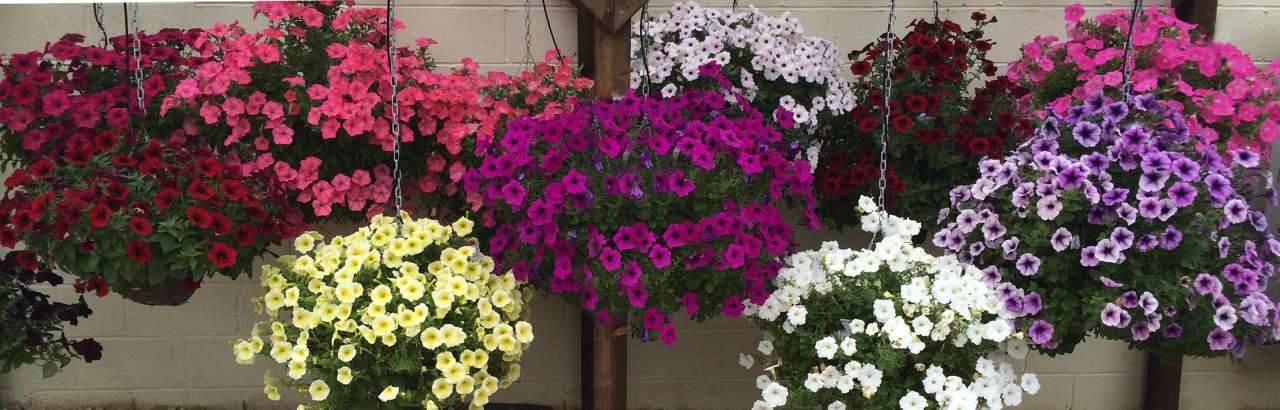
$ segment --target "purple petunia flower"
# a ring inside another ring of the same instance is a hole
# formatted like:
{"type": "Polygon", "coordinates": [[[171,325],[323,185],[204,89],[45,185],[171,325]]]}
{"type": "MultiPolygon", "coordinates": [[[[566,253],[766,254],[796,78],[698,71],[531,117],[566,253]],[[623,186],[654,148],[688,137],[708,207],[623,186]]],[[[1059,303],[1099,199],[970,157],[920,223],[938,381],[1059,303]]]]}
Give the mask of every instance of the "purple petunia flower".
{"type": "Polygon", "coordinates": [[[1127,309],[1134,308],[1138,306],[1139,297],[1136,291],[1131,290],[1124,292],[1121,296],[1121,306],[1127,309]]]}
{"type": "Polygon", "coordinates": [[[1112,327],[1126,327],[1131,319],[1128,313],[1113,303],[1107,303],[1102,311],[1100,315],[1102,324],[1112,327]]]}
{"type": "Polygon", "coordinates": [[[1083,111],[1083,115],[1093,115],[1103,110],[1107,102],[1105,95],[1100,91],[1090,95],[1084,99],[1084,104],[1080,106],[1083,111]]]}
{"type": "Polygon", "coordinates": [[[1236,311],[1231,305],[1225,305],[1217,308],[1214,314],[1214,323],[1220,328],[1226,330],[1231,330],[1237,321],[1236,311]]]}
{"type": "Polygon", "coordinates": [[[1149,325],[1145,320],[1141,320],[1130,326],[1131,336],[1131,340],[1139,342],[1144,341],[1150,337],[1151,331],[1149,325]]]}
{"type": "Polygon", "coordinates": [[[1159,303],[1152,293],[1148,292],[1143,292],[1138,301],[1138,306],[1147,314],[1153,314],[1159,306],[1159,303]]]}
{"type": "Polygon", "coordinates": [[[1182,232],[1170,224],[1161,235],[1159,239],[1161,248],[1168,250],[1172,250],[1178,247],[1183,237],[1182,232]]]}
{"type": "Polygon", "coordinates": [[[1136,220],[1138,216],[1138,210],[1127,203],[1123,203],[1115,209],[1117,217],[1125,221],[1129,224],[1133,224],[1136,220]]]}
{"type": "Polygon", "coordinates": [[[1079,122],[1074,128],[1072,132],[1074,138],[1081,146],[1088,147],[1092,147],[1098,144],[1102,136],[1102,130],[1098,125],[1088,122],[1079,122]]]}
{"type": "Polygon", "coordinates": [[[966,209],[958,213],[956,220],[957,226],[961,233],[967,234],[971,232],[976,228],[979,221],[977,213],[972,210],[966,209]]]}
{"type": "Polygon", "coordinates": [[[1234,163],[1243,167],[1250,168],[1258,166],[1261,156],[1253,151],[1247,150],[1235,150],[1230,152],[1234,159],[1234,163]]]}
{"type": "Polygon", "coordinates": [[[1241,223],[1245,221],[1248,215],[1248,207],[1241,199],[1232,199],[1226,203],[1226,204],[1223,208],[1226,220],[1233,224],[1241,223]]]}
{"type": "Polygon", "coordinates": [[[1129,249],[1133,244],[1135,237],[1132,231],[1125,227],[1118,227],[1113,230],[1109,237],[1109,239],[1121,250],[1129,249]]]}
{"type": "Polygon", "coordinates": [[[1075,189],[1081,186],[1086,177],[1086,172],[1081,165],[1064,168],[1057,176],[1056,182],[1059,187],[1063,189],[1075,189]]]}
{"type": "Polygon", "coordinates": [[[1036,315],[1042,310],[1043,304],[1041,296],[1036,292],[1031,292],[1022,298],[1022,304],[1023,312],[1028,315],[1036,315]]]}
{"type": "Polygon", "coordinates": [[[1128,104],[1119,101],[1106,105],[1104,116],[1105,120],[1111,123],[1117,123],[1125,118],[1129,111],[1128,104]]]}
{"type": "Polygon", "coordinates": [[[1050,195],[1051,196],[1046,196],[1037,201],[1037,215],[1043,220],[1047,221],[1056,219],[1059,214],[1062,210],[1063,206],[1056,196],[1050,195]]]}
{"type": "Polygon", "coordinates": [[[1167,182],[1169,178],[1169,174],[1165,173],[1143,173],[1139,178],[1139,190],[1145,192],[1152,192],[1161,190],[1167,182]]]}
{"type": "Polygon", "coordinates": [[[1028,334],[1031,340],[1034,344],[1041,345],[1047,343],[1051,340],[1054,330],[1053,326],[1049,323],[1043,320],[1036,320],[1028,329],[1028,334]]]}
{"type": "Polygon", "coordinates": [[[1233,335],[1226,330],[1220,328],[1216,328],[1209,332],[1206,339],[1211,349],[1219,351],[1223,350],[1227,350],[1231,348],[1235,345],[1236,341],[1233,335]]]}
{"type": "Polygon", "coordinates": [[[1139,201],[1138,208],[1139,213],[1143,218],[1152,219],[1158,218],[1162,212],[1162,208],[1158,199],[1149,197],[1139,201]]]}
{"type": "Polygon", "coordinates": [[[983,282],[989,285],[994,285],[1002,279],[1002,275],[1000,269],[993,265],[987,267],[982,269],[983,275],[983,282]]]}
{"type": "Polygon", "coordinates": [[[1185,207],[1191,205],[1194,201],[1197,195],[1197,190],[1190,184],[1186,182],[1177,182],[1168,189],[1167,194],[1173,205],[1179,208],[1185,207]]]}
{"type": "Polygon", "coordinates": [[[1148,93],[1139,95],[1133,97],[1133,102],[1136,108],[1139,110],[1152,113],[1162,113],[1164,110],[1164,106],[1157,99],[1154,95],[1148,93]]]}
{"type": "Polygon", "coordinates": [[[1030,276],[1036,274],[1040,266],[1040,259],[1037,257],[1029,253],[1023,253],[1016,262],[1016,266],[1020,273],[1025,276],[1030,276]]]}
{"type": "Polygon", "coordinates": [[[1073,237],[1070,231],[1064,227],[1060,227],[1051,235],[1050,242],[1054,250],[1060,252],[1066,249],[1071,243],[1073,237]]]}
{"type": "Polygon", "coordinates": [[[1183,157],[1174,161],[1172,165],[1173,174],[1185,181],[1194,182],[1199,180],[1200,165],[1195,161],[1185,157],[1183,157]]]}
{"type": "Polygon", "coordinates": [[[1123,285],[1110,278],[1106,276],[1099,276],[1099,281],[1105,286],[1109,288],[1118,288],[1123,286],[1123,285]]]}
{"type": "Polygon", "coordinates": [[[1019,238],[1014,237],[1005,240],[1001,242],[1002,257],[1006,260],[1014,260],[1017,256],[1016,252],[1020,242],[1019,238]]]}
{"type": "Polygon", "coordinates": [[[1220,174],[1214,173],[1205,178],[1205,185],[1210,195],[1215,199],[1220,201],[1225,199],[1234,193],[1234,191],[1230,184],[1230,182],[1227,178],[1220,174]]]}
{"type": "Polygon", "coordinates": [[[1092,246],[1082,248],[1081,251],[1080,264],[1085,267],[1093,267],[1099,265],[1099,260],[1097,256],[1097,252],[1096,247],[1092,246]]]}
{"type": "Polygon", "coordinates": [[[1169,324],[1165,326],[1162,332],[1162,336],[1169,339],[1174,339],[1180,337],[1183,333],[1183,329],[1181,325],[1175,322],[1169,324]]]}

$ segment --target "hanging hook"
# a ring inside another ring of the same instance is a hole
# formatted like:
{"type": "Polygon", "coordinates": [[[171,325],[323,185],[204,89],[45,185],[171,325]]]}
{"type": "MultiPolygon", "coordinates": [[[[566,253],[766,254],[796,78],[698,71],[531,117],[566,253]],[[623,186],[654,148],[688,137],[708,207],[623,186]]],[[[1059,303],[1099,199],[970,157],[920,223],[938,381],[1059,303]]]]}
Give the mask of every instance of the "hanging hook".
{"type": "Polygon", "coordinates": [[[647,25],[648,16],[647,12],[650,2],[646,0],[640,10],[640,47],[643,69],[641,81],[641,94],[647,96],[650,94],[651,80],[650,81],[651,73],[648,58],[648,49],[651,43],[649,36],[647,25]]]}
{"type": "Polygon", "coordinates": [[[1129,94],[1131,90],[1131,81],[1132,71],[1136,65],[1136,56],[1132,56],[1133,40],[1136,29],[1142,10],[1143,0],[1134,0],[1132,4],[1127,35],[1123,54],[1122,67],[1123,80],[1122,93],[1122,98],[1128,99],[1129,94]],[[1130,62],[1131,56],[1134,61],[1130,62]]]}
{"type": "Polygon", "coordinates": [[[934,22],[936,23],[940,21],[940,12],[939,1],[937,0],[933,0],[932,3],[933,9],[932,7],[933,12],[934,22]]]}
{"type": "Polygon", "coordinates": [[[101,34],[101,45],[105,50],[109,44],[109,40],[104,21],[104,9],[102,3],[93,3],[92,8],[94,16],[95,22],[101,34]]]}
{"type": "Polygon", "coordinates": [[[388,68],[390,91],[390,104],[391,120],[390,129],[393,140],[393,189],[395,212],[395,220],[398,222],[402,221],[401,214],[403,207],[402,180],[402,172],[400,164],[402,144],[397,79],[394,24],[394,0],[387,0],[386,33],[388,68]]]}

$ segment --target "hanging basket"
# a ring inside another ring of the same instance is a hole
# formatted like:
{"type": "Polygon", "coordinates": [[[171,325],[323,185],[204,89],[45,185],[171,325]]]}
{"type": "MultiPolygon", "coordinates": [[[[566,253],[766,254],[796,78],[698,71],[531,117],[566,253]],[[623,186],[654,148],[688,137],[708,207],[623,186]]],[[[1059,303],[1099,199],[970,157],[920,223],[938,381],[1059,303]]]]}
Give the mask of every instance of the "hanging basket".
{"type": "Polygon", "coordinates": [[[185,280],[169,279],[155,285],[132,283],[120,284],[112,289],[127,300],[150,306],[178,306],[187,302],[198,287],[189,285],[185,280]]]}

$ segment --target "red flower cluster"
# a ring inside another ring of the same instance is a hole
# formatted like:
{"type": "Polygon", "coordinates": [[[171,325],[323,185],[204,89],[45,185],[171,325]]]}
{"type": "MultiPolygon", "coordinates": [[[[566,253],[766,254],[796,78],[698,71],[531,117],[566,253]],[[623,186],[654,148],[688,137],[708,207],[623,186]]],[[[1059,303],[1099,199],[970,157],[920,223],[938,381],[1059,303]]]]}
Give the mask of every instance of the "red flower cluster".
{"type": "MultiPolygon", "coordinates": [[[[888,133],[887,203],[897,214],[921,221],[932,221],[937,210],[945,205],[946,190],[957,183],[971,180],[976,174],[976,162],[985,157],[997,157],[1031,131],[1031,121],[1016,116],[1014,109],[1016,97],[1026,92],[1001,78],[988,79],[973,91],[973,82],[996,74],[996,66],[986,56],[993,43],[983,37],[982,27],[996,21],[982,13],[973,13],[975,27],[966,31],[956,22],[915,20],[909,26],[911,31],[893,42],[894,66],[888,73],[892,94],[888,106],[888,133]]],[[[850,69],[857,79],[855,91],[863,103],[842,120],[848,124],[835,126],[824,142],[816,175],[822,202],[819,213],[829,223],[842,227],[855,222],[848,208],[861,195],[875,195],[879,173],[879,137],[885,118],[884,90],[886,55],[882,39],[850,54],[850,69]]]]}
{"type": "Polygon", "coordinates": [[[213,55],[201,52],[208,34],[201,30],[163,29],[156,33],[138,35],[140,58],[133,60],[134,37],[111,38],[106,48],[84,45],[84,36],[70,33],[41,51],[17,54],[0,66],[0,151],[17,158],[22,165],[5,180],[6,192],[0,200],[0,245],[12,247],[21,240],[31,251],[32,262],[51,266],[87,279],[81,287],[100,294],[119,282],[156,283],[169,279],[193,280],[215,272],[234,275],[248,267],[251,257],[300,229],[301,214],[263,181],[250,178],[236,155],[223,152],[201,134],[213,131],[199,126],[194,117],[160,111],[161,102],[174,93],[178,82],[203,66],[213,55]],[[143,103],[139,107],[134,83],[120,79],[132,77],[137,66],[142,66],[143,103]]]}

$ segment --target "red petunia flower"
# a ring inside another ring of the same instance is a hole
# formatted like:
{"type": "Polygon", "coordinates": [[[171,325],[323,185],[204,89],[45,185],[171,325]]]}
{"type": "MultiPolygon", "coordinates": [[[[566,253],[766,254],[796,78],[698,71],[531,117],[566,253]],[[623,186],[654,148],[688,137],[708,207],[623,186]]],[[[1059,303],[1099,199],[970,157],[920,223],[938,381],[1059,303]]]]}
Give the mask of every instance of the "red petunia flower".
{"type": "Polygon", "coordinates": [[[217,212],[210,212],[211,222],[209,225],[209,229],[218,235],[225,235],[231,232],[231,221],[224,215],[217,212]]]}
{"type": "Polygon", "coordinates": [[[137,160],[131,156],[122,154],[123,155],[118,155],[112,158],[112,162],[115,166],[123,168],[132,168],[138,164],[137,160]]]}
{"type": "Polygon", "coordinates": [[[205,157],[207,158],[201,158],[197,160],[195,166],[198,172],[204,176],[204,177],[211,178],[218,176],[221,172],[221,166],[215,159],[205,157]]]}
{"type": "Polygon", "coordinates": [[[929,66],[928,61],[924,56],[917,54],[912,54],[908,56],[907,62],[907,66],[913,71],[917,71],[917,72],[926,70],[929,66]]]}
{"type": "Polygon", "coordinates": [[[869,74],[872,68],[871,63],[865,60],[861,60],[855,62],[851,64],[850,69],[853,75],[862,76],[869,74]]]}
{"type": "Polygon", "coordinates": [[[70,149],[63,156],[64,160],[71,164],[78,165],[83,165],[92,159],[92,153],[85,149],[70,149]]]}
{"type": "Polygon", "coordinates": [[[14,251],[17,264],[26,271],[33,271],[39,268],[39,263],[35,253],[31,251],[27,251],[14,251]]]}
{"type": "Polygon", "coordinates": [[[866,117],[858,122],[859,131],[863,133],[868,133],[872,131],[877,127],[879,123],[877,119],[873,117],[866,117]]]}
{"type": "Polygon", "coordinates": [[[29,174],[38,178],[43,178],[49,175],[49,173],[53,171],[54,165],[50,161],[46,160],[41,160],[28,167],[29,174]]]}
{"type": "Polygon", "coordinates": [[[114,213],[105,203],[98,203],[91,209],[88,214],[90,221],[90,225],[95,228],[103,228],[107,226],[110,218],[114,213]]]}
{"type": "Polygon", "coordinates": [[[105,188],[105,194],[110,197],[116,199],[122,199],[127,198],[130,192],[129,188],[125,185],[117,181],[110,181],[105,188]]]}
{"type": "Polygon", "coordinates": [[[100,152],[105,152],[114,149],[119,140],[119,136],[116,133],[108,131],[103,131],[94,135],[93,141],[96,149],[100,152]]]}
{"type": "Polygon", "coordinates": [[[241,182],[234,180],[224,180],[220,186],[220,190],[227,199],[235,201],[238,201],[245,197],[246,193],[244,186],[241,182]]]}
{"type": "Polygon", "coordinates": [[[928,107],[928,100],[926,97],[917,95],[911,95],[905,98],[905,105],[908,111],[919,113],[925,111],[928,107]]]}
{"type": "Polygon", "coordinates": [[[212,218],[208,210],[197,207],[188,207],[187,212],[188,220],[191,224],[201,228],[208,228],[212,222],[212,218]]]}
{"type": "Polygon", "coordinates": [[[234,231],[233,237],[237,244],[241,246],[247,246],[256,242],[258,233],[256,228],[248,224],[240,224],[234,231]]]}
{"type": "Polygon", "coordinates": [[[968,141],[968,147],[971,152],[975,154],[981,154],[985,153],[989,150],[991,146],[990,142],[987,138],[981,137],[976,137],[968,141]]]}
{"type": "Polygon", "coordinates": [[[140,265],[146,264],[151,258],[152,252],[150,245],[145,242],[136,240],[133,240],[128,242],[125,255],[140,265]]]}
{"type": "Polygon", "coordinates": [[[14,231],[6,228],[0,228],[0,246],[3,246],[7,248],[11,248],[15,247],[18,241],[18,237],[14,231]]]}
{"type": "Polygon", "coordinates": [[[32,230],[36,221],[40,217],[34,210],[20,210],[13,213],[9,221],[18,232],[26,232],[32,230]]]}
{"type": "Polygon", "coordinates": [[[154,200],[156,207],[160,209],[167,209],[174,203],[180,194],[178,191],[172,188],[161,188],[157,193],[154,200]]]}
{"type": "Polygon", "coordinates": [[[208,201],[212,199],[215,193],[211,187],[200,182],[196,181],[189,185],[187,191],[190,196],[197,201],[208,201]]]}
{"type": "Polygon", "coordinates": [[[221,243],[214,243],[207,254],[207,256],[217,269],[225,269],[234,266],[236,262],[237,254],[235,249],[221,243]]]}
{"type": "Polygon", "coordinates": [[[139,216],[135,216],[130,219],[128,224],[132,232],[142,237],[150,236],[153,232],[152,222],[149,219],[139,216]]]}
{"type": "Polygon", "coordinates": [[[905,132],[910,129],[913,124],[913,122],[908,116],[900,114],[892,117],[890,125],[895,132],[905,132]]]}

